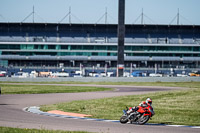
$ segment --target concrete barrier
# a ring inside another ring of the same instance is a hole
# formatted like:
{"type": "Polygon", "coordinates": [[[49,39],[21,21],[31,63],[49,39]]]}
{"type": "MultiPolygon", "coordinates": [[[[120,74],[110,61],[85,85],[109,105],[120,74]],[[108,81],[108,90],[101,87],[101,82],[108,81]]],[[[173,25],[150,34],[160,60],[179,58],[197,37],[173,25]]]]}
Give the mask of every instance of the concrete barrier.
{"type": "Polygon", "coordinates": [[[6,77],[2,77],[1,76],[0,81],[5,82],[5,81],[16,82],[200,82],[200,77],[73,77],[55,78],[40,78],[42,77],[34,78],[16,78],[6,77]]]}

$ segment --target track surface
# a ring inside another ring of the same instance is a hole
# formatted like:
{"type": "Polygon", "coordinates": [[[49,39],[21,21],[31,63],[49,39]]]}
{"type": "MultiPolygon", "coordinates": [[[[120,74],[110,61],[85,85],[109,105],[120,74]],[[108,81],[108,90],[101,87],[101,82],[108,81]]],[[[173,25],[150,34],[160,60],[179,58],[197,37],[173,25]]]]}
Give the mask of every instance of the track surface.
{"type": "MultiPolygon", "coordinates": [[[[19,94],[13,95],[0,95],[0,126],[16,127],[21,128],[29,128],[63,130],[84,131],[106,133],[139,133],[137,132],[146,133],[199,133],[200,131],[199,129],[196,129],[184,127],[169,127],[165,126],[145,125],[121,124],[112,122],[92,121],[77,119],[60,118],[45,116],[24,112],[22,109],[26,107],[33,106],[39,106],[45,104],[50,104],[67,101],[93,99],[109,97],[127,95],[134,95],[147,93],[159,91],[165,91],[170,90],[176,88],[164,87],[140,87],[120,86],[116,86],[108,85],[110,86],[102,85],[94,85],[97,86],[113,88],[117,89],[114,91],[97,92],[75,93],[68,93],[46,94],[29,94],[17,95],[19,94]]],[[[76,86],[93,86],[91,85],[73,85],[76,86]]],[[[175,89],[181,89],[180,87],[175,89]]],[[[73,86],[71,85],[65,85],[68,86],[73,86]]]]}

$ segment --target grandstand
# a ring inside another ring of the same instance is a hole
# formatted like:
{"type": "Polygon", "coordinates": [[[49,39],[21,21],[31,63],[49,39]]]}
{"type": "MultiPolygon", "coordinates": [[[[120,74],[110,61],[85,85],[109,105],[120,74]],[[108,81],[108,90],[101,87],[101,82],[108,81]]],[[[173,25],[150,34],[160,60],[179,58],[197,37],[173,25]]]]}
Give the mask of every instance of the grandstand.
{"type": "MultiPolygon", "coordinates": [[[[65,67],[79,67],[80,64],[86,67],[91,67],[96,66],[103,67],[107,66],[112,67],[117,67],[117,24],[69,24],[47,23],[0,23],[0,65],[6,67],[12,66],[13,67],[41,67],[45,66],[56,67],[60,66],[65,67]]],[[[129,67],[132,65],[137,68],[140,67],[151,68],[158,64],[160,68],[182,67],[193,68],[199,68],[200,56],[200,26],[186,25],[138,25],[125,25],[125,67],[129,67]]]]}

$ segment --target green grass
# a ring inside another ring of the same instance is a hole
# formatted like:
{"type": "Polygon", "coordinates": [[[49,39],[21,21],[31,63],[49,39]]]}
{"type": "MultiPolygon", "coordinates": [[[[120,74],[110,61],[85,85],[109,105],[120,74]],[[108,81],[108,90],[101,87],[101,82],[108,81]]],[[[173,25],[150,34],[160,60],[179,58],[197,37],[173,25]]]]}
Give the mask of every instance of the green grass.
{"type": "Polygon", "coordinates": [[[34,94],[51,93],[72,93],[81,92],[85,92],[100,91],[111,90],[111,89],[100,87],[85,87],[69,86],[62,86],[46,85],[18,85],[4,84],[0,84],[1,90],[2,90],[2,94],[34,94]]]}
{"type": "Polygon", "coordinates": [[[90,132],[80,131],[68,131],[54,130],[50,130],[40,129],[42,130],[34,129],[20,128],[16,128],[4,127],[0,127],[0,132],[3,133],[88,133],[90,132]]]}
{"type": "MultiPolygon", "coordinates": [[[[193,125],[200,126],[200,82],[189,82],[187,83],[169,83],[169,86],[181,86],[190,88],[192,89],[187,89],[179,91],[158,92],[142,95],[125,96],[110,98],[101,99],[84,101],[75,101],[68,103],[62,103],[51,105],[45,105],[41,107],[41,110],[45,111],[57,109],[55,110],[62,110],[62,111],[79,113],[90,114],[94,118],[111,119],[115,119],[113,120],[119,119],[122,114],[122,110],[127,106],[137,106],[140,102],[145,100],[147,97],[151,97],[153,101],[153,106],[156,114],[148,123],[157,123],[174,124],[189,125],[193,125]]],[[[166,84],[158,83],[154,83],[154,85],[163,86],[168,85],[166,84]]]]}
{"type": "MultiPolygon", "coordinates": [[[[85,101],[76,101],[68,103],[61,103],[53,105],[45,105],[40,108],[44,111],[51,110],[55,109],[70,112],[90,114],[95,118],[112,119],[119,119],[122,114],[122,110],[127,106],[135,106],[148,97],[151,97],[153,100],[153,104],[156,114],[150,122],[153,123],[179,124],[186,125],[200,125],[200,82],[161,82],[143,83],[135,82],[137,83],[131,82],[102,82],[94,83],[96,82],[86,83],[84,81],[84,84],[98,84],[119,85],[142,86],[163,86],[178,87],[191,88],[179,91],[173,91],[152,93],[143,95],[126,96],[110,98],[101,99],[85,101]]],[[[3,94],[25,94],[48,93],[59,93],[78,92],[99,91],[108,90],[100,87],[83,87],[46,85],[18,85],[0,84],[3,94]]],[[[51,84],[83,84],[82,82],[51,82],[51,84]]],[[[46,84],[46,83],[50,84],[50,82],[38,82],[35,84],[46,84]]]]}
{"type": "Polygon", "coordinates": [[[139,86],[161,86],[178,87],[184,87],[188,88],[195,87],[200,87],[200,82],[76,82],[72,81],[60,82],[6,82],[0,81],[0,85],[2,83],[16,83],[33,84],[88,84],[105,85],[122,85],[139,86]]]}
{"type": "MultiPolygon", "coordinates": [[[[2,83],[17,83],[15,82],[1,82],[0,81],[0,86],[2,90],[2,94],[32,94],[51,93],[70,93],[83,92],[100,91],[111,90],[111,89],[100,87],[83,87],[69,86],[65,86],[47,85],[44,84],[82,84],[85,82],[49,82],[51,83],[45,82],[37,82],[33,84],[42,84],[40,85],[30,85],[31,82],[16,82],[18,83],[22,83],[25,85],[21,85],[17,84],[16,85],[12,84],[1,84],[2,83]]],[[[195,88],[200,88],[200,82],[160,82],[156,82],[148,83],[150,82],[145,83],[135,82],[116,82],[118,83],[112,82],[89,82],[84,84],[88,84],[111,85],[120,85],[139,86],[165,86],[176,87],[195,88]]]]}

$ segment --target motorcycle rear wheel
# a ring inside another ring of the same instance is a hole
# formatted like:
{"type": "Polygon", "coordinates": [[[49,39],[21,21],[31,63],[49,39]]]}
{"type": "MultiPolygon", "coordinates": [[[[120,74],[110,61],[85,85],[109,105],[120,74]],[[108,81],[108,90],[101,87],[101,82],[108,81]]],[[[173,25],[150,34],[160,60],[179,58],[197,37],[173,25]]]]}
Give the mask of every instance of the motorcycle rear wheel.
{"type": "Polygon", "coordinates": [[[150,118],[150,116],[148,115],[144,116],[143,116],[138,119],[137,122],[139,125],[143,125],[143,124],[147,123],[150,118]]]}
{"type": "Polygon", "coordinates": [[[124,124],[128,122],[127,116],[122,116],[120,119],[120,123],[124,124]]]}

